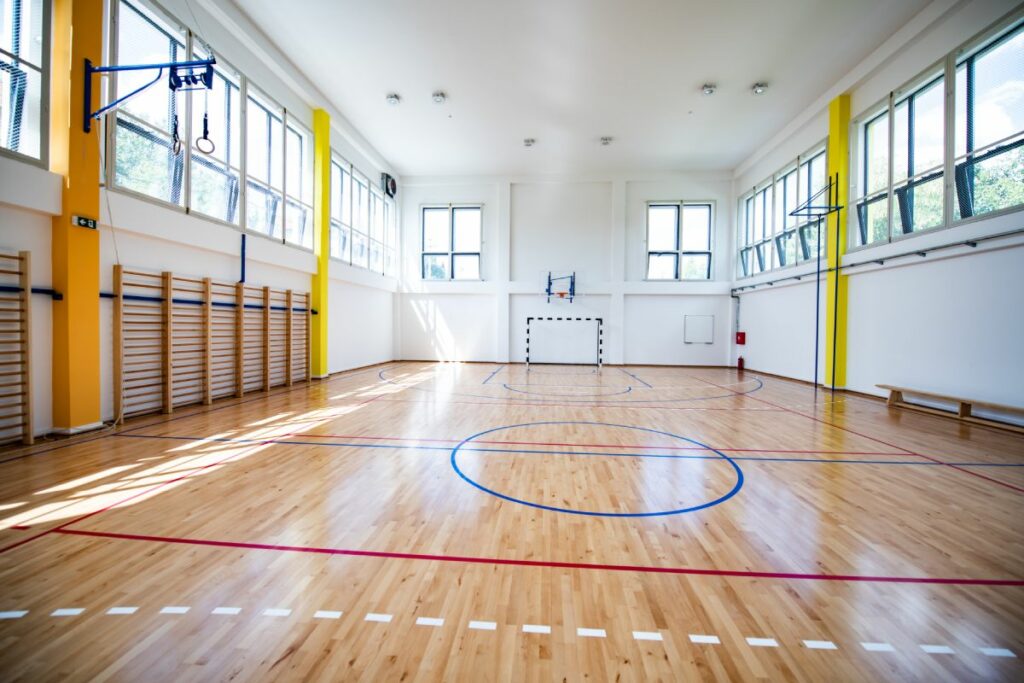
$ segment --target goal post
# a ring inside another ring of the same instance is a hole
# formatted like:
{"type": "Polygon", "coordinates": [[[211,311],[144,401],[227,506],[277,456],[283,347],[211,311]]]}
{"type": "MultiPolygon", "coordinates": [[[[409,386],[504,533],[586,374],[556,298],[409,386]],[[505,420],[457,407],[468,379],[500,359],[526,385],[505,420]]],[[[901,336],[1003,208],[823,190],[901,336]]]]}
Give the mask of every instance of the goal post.
{"type": "Polygon", "coordinates": [[[594,365],[599,369],[603,361],[603,319],[598,317],[526,317],[526,362],[528,367],[532,364],[586,365],[594,365]]]}

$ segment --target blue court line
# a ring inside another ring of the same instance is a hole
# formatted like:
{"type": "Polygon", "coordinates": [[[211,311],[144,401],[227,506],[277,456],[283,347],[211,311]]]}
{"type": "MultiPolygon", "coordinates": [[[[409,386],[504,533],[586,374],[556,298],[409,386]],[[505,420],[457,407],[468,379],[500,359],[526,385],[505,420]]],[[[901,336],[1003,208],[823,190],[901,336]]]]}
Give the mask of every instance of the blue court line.
{"type": "Polygon", "coordinates": [[[650,388],[654,387],[633,373],[628,371],[621,367],[619,367],[620,370],[631,377],[642,383],[645,387],[650,388]]]}
{"type": "MultiPolygon", "coordinates": [[[[561,397],[576,398],[586,398],[586,395],[576,394],[547,394],[538,392],[526,391],[512,388],[508,383],[501,384],[505,389],[513,392],[544,397],[561,398],[561,397]]],[[[628,386],[625,390],[603,394],[591,394],[590,396],[596,399],[604,397],[621,395],[632,392],[632,386],[628,386]]],[[[601,388],[601,385],[580,385],[584,388],[590,387],[593,388],[601,388]]],[[[535,385],[539,387],[552,385],[535,385]]]]}
{"type": "Polygon", "coordinates": [[[496,369],[491,373],[488,376],[482,383],[482,384],[486,385],[492,378],[507,365],[503,364],[496,369]]]}
{"type": "MultiPolygon", "coordinates": [[[[288,441],[277,439],[264,439],[212,438],[164,435],[114,434],[124,438],[177,440],[228,443],[318,446],[405,450],[452,451],[450,446],[375,444],[319,441],[288,441]]],[[[729,456],[731,460],[832,464],[920,465],[925,466],[956,465],[966,467],[1024,467],[1024,463],[939,462],[925,460],[905,461],[875,460],[840,460],[801,458],[786,458],[747,456],[729,456]]],[[[570,455],[667,459],[696,460],[721,460],[718,455],[634,453],[588,451],[533,450],[529,449],[463,448],[459,450],[486,453],[553,455],[570,455]]]]}
{"type": "MultiPolygon", "coordinates": [[[[59,450],[116,436],[124,435],[137,430],[158,426],[182,419],[204,415],[221,410],[246,404],[261,399],[265,400],[281,395],[290,393],[304,388],[309,389],[315,385],[297,384],[290,388],[282,387],[276,387],[272,389],[282,389],[271,394],[261,392],[257,395],[230,403],[209,407],[205,410],[195,411],[158,421],[125,429],[115,433],[108,433],[95,436],[91,438],[73,440],[41,450],[36,450],[8,458],[0,461],[0,465],[11,462],[59,450]]],[[[366,368],[352,372],[342,371],[336,375],[318,381],[317,386],[321,386],[329,382],[346,379],[378,370],[376,364],[374,367],[366,368]]],[[[229,400],[234,397],[224,397],[217,400],[229,400]]],[[[200,405],[198,404],[183,407],[186,409],[200,405]]],[[[143,418],[150,415],[142,415],[143,418]]]]}
{"type": "MultiPolygon", "coordinates": [[[[647,399],[620,399],[611,402],[613,407],[629,407],[620,404],[636,403],[655,404],[662,404],[710,400],[742,396],[756,392],[763,388],[764,382],[758,377],[740,383],[751,381],[757,382],[757,386],[752,389],[744,391],[727,390],[728,394],[690,398],[668,399],[651,398],[647,399]]],[[[598,399],[546,401],[535,399],[516,399],[520,404],[539,405],[548,405],[579,404],[600,406],[603,401],[598,399]]],[[[378,373],[379,379],[383,382],[406,389],[438,395],[437,389],[425,388],[414,385],[404,384],[385,376],[386,367],[378,373]]],[[[507,400],[507,397],[459,392],[449,392],[446,396],[452,396],[482,398],[494,401],[507,400]]]]}

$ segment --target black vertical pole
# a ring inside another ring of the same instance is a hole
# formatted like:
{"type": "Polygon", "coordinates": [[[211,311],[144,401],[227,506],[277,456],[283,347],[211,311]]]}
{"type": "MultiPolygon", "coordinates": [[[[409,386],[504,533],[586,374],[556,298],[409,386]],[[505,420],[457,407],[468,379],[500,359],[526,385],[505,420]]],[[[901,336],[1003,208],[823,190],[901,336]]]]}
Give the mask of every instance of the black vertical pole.
{"type": "Polygon", "coordinates": [[[818,352],[820,340],[820,310],[821,250],[821,216],[817,216],[817,237],[816,241],[817,261],[816,282],[815,315],[815,331],[814,356],[814,377],[813,381],[815,402],[816,402],[818,384],[819,368],[819,363],[818,352]]]}
{"type": "Polygon", "coordinates": [[[833,333],[832,364],[831,389],[834,400],[836,368],[837,338],[838,312],[838,297],[840,270],[840,244],[841,240],[840,231],[840,214],[841,208],[838,204],[838,185],[839,179],[837,171],[836,176],[836,193],[835,202],[831,201],[831,188],[830,191],[830,207],[837,207],[835,211],[836,219],[835,257],[834,275],[836,280],[834,290],[833,315],[833,333]]]}

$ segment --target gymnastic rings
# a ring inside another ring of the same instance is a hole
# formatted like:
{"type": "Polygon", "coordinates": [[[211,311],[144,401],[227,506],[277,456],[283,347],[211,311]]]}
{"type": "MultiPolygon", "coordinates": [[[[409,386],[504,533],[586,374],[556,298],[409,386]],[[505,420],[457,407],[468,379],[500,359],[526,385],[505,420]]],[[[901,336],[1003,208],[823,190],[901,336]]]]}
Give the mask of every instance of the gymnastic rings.
{"type": "Polygon", "coordinates": [[[182,144],[178,130],[178,117],[176,113],[173,117],[172,146],[172,151],[175,156],[181,155],[182,144]]]}
{"type": "Polygon", "coordinates": [[[196,139],[195,144],[198,151],[206,155],[212,154],[216,148],[215,143],[209,138],[208,115],[204,112],[203,121],[203,132],[202,136],[196,139]]]}

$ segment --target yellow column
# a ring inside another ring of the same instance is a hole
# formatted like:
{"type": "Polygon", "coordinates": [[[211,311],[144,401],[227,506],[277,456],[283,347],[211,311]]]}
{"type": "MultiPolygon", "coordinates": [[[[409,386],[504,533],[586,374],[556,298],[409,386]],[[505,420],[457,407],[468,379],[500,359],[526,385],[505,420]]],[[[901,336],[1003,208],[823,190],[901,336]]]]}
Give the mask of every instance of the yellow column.
{"type": "MultiPolygon", "coordinates": [[[[89,57],[95,65],[102,62],[103,0],[53,0],[50,138],[50,170],[63,176],[62,215],[53,218],[51,254],[53,287],[63,294],[63,300],[53,302],[52,335],[52,394],[54,427],[63,432],[97,425],[101,421],[100,382],[99,234],[97,230],[72,226],[71,217],[76,215],[99,220],[100,134],[95,125],[89,135],[83,131],[84,60],[89,57]]],[[[92,109],[98,108],[100,87],[94,83],[92,109]]]]}
{"type": "Polygon", "coordinates": [[[317,269],[312,279],[311,307],[318,312],[312,317],[311,332],[311,377],[325,377],[328,373],[328,274],[330,250],[330,168],[331,153],[330,140],[330,118],[326,111],[318,109],[313,112],[314,134],[314,248],[317,269]]]}
{"type": "Polygon", "coordinates": [[[829,216],[827,222],[827,263],[830,270],[827,275],[825,335],[825,372],[822,382],[827,385],[833,385],[841,388],[846,386],[848,280],[846,275],[831,269],[838,267],[847,247],[847,219],[851,209],[848,205],[849,161],[850,95],[844,94],[835,98],[829,105],[829,125],[827,167],[829,177],[834,184],[838,175],[838,186],[832,196],[831,202],[843,206],[842,210],[829,216]]]}

